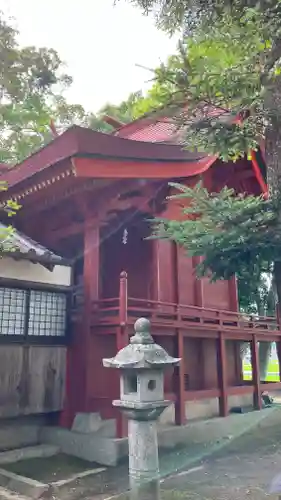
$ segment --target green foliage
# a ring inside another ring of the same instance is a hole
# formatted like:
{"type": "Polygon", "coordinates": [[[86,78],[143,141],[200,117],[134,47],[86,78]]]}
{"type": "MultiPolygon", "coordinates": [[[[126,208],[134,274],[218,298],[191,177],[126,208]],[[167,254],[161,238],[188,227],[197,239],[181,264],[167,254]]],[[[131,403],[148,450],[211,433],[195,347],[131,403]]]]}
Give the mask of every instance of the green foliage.
{"type": "Polygon", "coordinates": [[[52,119],[59,134],[73,124],[83,125],[104,132],[112,132],[112,127],[103,120],[103,116],[107,114],[125,123],[131,121],[134,117],[134,106],[141,97],[141,93],[136,92],[132,94],[118,106],[109,104],[105,106],[96,114],[86,112],[82,106],[77,104],[69,104],[64,97],[64,91],[68,88],[72,81],[71,77],[62,71],[63,65],[57,52],[52,49],[29,47],[20,48],[17,43],[17,33],[12,26],[3,19],[0,14],[0,162],[6,162],[12,164],[19,162],[50,141],[53,137],[49,126],[52,119]]]}
{"type": "Polygon", "coordinates": [[[59,128],[64,128],[77,121],[81,123],[85,118],[85,112],[81,106],[67,104],[62,92],[71,84],[71,77],[62,71],[63,65],[57,53],[52,49],[29,47],[19,47],[17,41],[17,31],[0,16],[0,162],[16,163],[22,160],[51,139],[50,122],[52,118],[59,128]]]}
{"type": "Polygon", "coordinates": [[[249,314],[258,314],[262,316],[274,316],[276,308],[276,299],[274,289],[272,285],[272,273],[262,273],[261,275],[244,277],[238,276],[238,293],[240,310],[249,314]]]}
{"type": "MultiPolygon", "coordinates": [[[[9,252],[14,251],[12,240],[13,231],[14,231],[13,227],[10,224],[9,226],[1,228],[0,233],[0,257],[3,252],[9,252]]],[[[21,208],[19,204],[11,199],[1,204],[1,212],[9,217],[15,216],[20,208],[21,208]]],[[[7,191],[7,185],[4,181],[0,181],[0,191],[7,191]]]]}
{"type": "Polygon", "coordinates": [[[194,33],[199,27],[205,30],[212,28],[212,23],[221,18],[226,13],[231,15],[235,15],[242,12],[245,8],[250,9],[257,9],[265,14],[267,23],[273,25],[277,36],[279,32],[275,30],[280,27],[281,11],[280,0],[178,0],[127,0],[128,2],[141,8],[146,15],[153,15],[156,21],[157,26],[171,34],[179,31],[183,31],[187,34],[194,33]]]}
{"type": "Polygon", "coordinates": [[[112,127],[102,119],[106,115],[107,115],[125,124],[130,122],[135,119],[138,115],[136,111],[139,102],[142,98],[142,92],[135,92],[130,94],[126,100],[121,102],[119,105],[113,105],[109,103],[104,106],[99,110],[97,114],[90,114],[88,119],[88,123],[89,127],[102,132],[112,132],[112,127]]]}
{"type": "MultiPolygon", "coordinates": [[[[271,54],[271,38],[265,39],[264,16],[253,9],[247,9],[237,18],[227,14],[212,24],[212,30],[203,31],[199,30],[193,36],[186,37],[179,47],[177,54],[169,58],[167,62],[155,70],[155,82],[145,98],[141,99],[136,107],[136,114],[152,111],[159,111],[172,105],[182,110],[175,117],[175,122],[182,131],[182,141],[187,149],[196,149],[214,154],[219,153],[223,160],[230,159],[234,160],[255,148],[263,136],[267,117],[264,107],[263,99],[265,88],[274,76],[270,71],[264,76],[265,65],[271,54]],[[238,114],[243,114],[243,122],[233,123],[238,114]]],[[[275,65],[275,73],[280,67],[275,65]]]]}
{"type": "Polygon", "coordinates": [[[195,17],[196,20],[200,15],[202,10],[206,13],[210,6],[215,4],[215,1],[211,0],[128,0],[128,2],[140,7],[145,14],[151,14],[155,17],[157,25],[170,33],[173,33],[179,29],[182,29],[186,24],[190,25],[191,21],[190,17],[195,17]]]}
{"type": "Polygon", "coordinates": [[[219,193],[210,193],[199,183],[194,189],[178,184],[170,184],[179,190],[179,194],[175,195],[171,198],[180,199],[185,205],[184,211],[185,219],[181,221],[158,219],[154,220],[154,237],[172,240],[184,247],[190,256],[205,256],[198,268],[199,275],[208,275],[212,281],[220,279],[228,279],[236,273],[245,280],[258,280],[262,273],[267,273],[271,271],[273,261],[280,259],[281,251],[281,228],[277,214],[281,204],[281,199],[275,200],[266,200],[262,197],[249,196],[243,195],[235,196],[232,190],[225,188],[219,193]]]}
{"type": "Polygon", "coordinates": [[[193,31],[185,36],[176,54],[154,71],[154,83],[150,91],[137,105],[136,110],[137,115],[151,111],[161,113],[163,109],[172,105],[182,110],[174,119],[178,127],[182,129],[182,143],[189,149],[194,149],[220,155],[223,160],[235,160],[252,149],[256,149],[269,123],[273,120],[276,106],[266,102],[265,97],[273,85],[277,85],[281,74],[281,2],[277,0],[257,2],[245,0],[187,0],[183,1],[175,0],[137,0],[133,3],[138,4],[145,12],[154,12],[161,26],[166,29],[175,30],[190,18],[196,20],[193,31]],[[238,114],[242,119],[239,124],[233,122],[238,114]]]}

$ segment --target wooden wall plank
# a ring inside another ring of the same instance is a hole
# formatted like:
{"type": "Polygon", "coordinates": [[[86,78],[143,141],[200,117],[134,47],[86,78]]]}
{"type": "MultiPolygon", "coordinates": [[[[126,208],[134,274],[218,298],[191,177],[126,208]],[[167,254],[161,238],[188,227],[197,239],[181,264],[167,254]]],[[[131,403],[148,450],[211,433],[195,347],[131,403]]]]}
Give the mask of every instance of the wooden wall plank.
{"type": "Polygon", "coordinates": [[[66,353],[66,347],[44,346],[33,346],[29,348],[29,365],[28,369],[29,381],[29,404],[24,413],[43,413],[47,412],[58,411],[62,409],[65,383],[66,353]]]}
{"type": "Polygon", "coordinates": [[[0,346],[0,417],[11,417],[19,415],[22,413],[22,407],[25,399],[24,388],[22,383],[23,363],[23,346],[13,346],[0,346]]]}
{"type": "Polygon", "coordinates": [[[182,247],[177,247],[178,256],[177,260],[178,264],[178,270],[177,268],[178,276],[178,300],[179,304],[195,305],[195,281],[196,279],[194,274],[193,261],[192,257],[188,257],[186,250],[182,247]]]}
{"type": "Polygon", "coordinates": [[[155,271],[154,288],[154,299],[161,302],[175,302],[176,297],[175,284],[175,278],[174,271],[175,273],[174,262],[174,250],[173,243],[169,241],[163,240],[154,240],[154,267],[155,271]]]}
{"type": "Polygon", "coordinates": [[[0,345],[0,418],[57,411],[62,410],[65,378],[66,347],[56,346],[32,346],[0,345]]]}

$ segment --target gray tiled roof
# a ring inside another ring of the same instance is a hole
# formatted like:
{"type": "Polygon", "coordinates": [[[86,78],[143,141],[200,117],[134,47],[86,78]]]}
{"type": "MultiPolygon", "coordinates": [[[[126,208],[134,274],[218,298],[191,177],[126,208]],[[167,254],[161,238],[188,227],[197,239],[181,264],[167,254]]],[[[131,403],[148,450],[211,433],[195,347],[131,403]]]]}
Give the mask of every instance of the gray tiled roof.
{"type": "Polygon", "coordinates": [[[5,254],[9,254],[13,257],[20,259],[20,258],[24,258],[35,262],[39,262],[53,264],[67,264],[66,260],[60,256],[50,251],[45,247],[26,236],[22,233],[15,229],[10,233],[7,231],[8,227],[0,222],[0,243],[2,247],[2,252],[5,254]]]}

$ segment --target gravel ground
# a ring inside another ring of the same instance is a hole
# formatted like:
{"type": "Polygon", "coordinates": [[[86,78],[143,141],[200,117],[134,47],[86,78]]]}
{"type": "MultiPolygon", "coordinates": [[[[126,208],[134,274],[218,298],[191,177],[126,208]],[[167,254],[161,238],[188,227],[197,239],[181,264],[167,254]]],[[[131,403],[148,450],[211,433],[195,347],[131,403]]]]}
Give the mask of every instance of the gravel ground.
{"type": "MultiPolygon", "coordinates": [[[[219,451],[214,452],[209,458],[197,462],[178,472],[162,481],[162,500],[264,500],[269,494],[270,484],[275,476],[281,472],[281,410],[276,414],[267,417],[267,424],[263,429],[258,426],[246,434],[231,441],[219,451]]],[[[113,497],[122,491],[126,490],[128,482],[127,474],[128,466],[125,464],[113,469],[109,469],[94,480],[83,481],[70,491],[61,492],[61,500],[105,500],[113,497]]],[[[174,463],[179,463],[178,455],[184,456],[183,451],[176,452],[169,454],[171,458],[171,470],[174,463]]],[[[164,456],[166,462],[168,458],[164,456]]]]}
{"type": "MultiPolygon", "coordinates": [[[[201,463],[203,468],[187,475],[182,473],[165,481],[164,486],[166,493],[165,498],[171,498],[176,497],[184,499],[201,500],[262,500],[269,496],[270,485],[274,477],[281,473],[281,426],[275,421],[272,426],[261,430],[257,428],[232,442],[222,450],[201,463]]],[[[280,413],[280,424],[281,422],[281,411],[280,413]]]]}

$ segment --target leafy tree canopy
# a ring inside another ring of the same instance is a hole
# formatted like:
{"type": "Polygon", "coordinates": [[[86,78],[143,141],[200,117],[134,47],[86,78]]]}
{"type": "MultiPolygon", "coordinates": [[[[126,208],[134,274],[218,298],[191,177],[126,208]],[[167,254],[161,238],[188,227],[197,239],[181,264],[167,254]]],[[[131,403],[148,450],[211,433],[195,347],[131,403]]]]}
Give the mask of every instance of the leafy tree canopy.
{"type": "Polygon", "coordinates": [[[112,126],[103,119],[105,115],[107,115],[125,124],[130,122],[139,116],[138,107],[137,109],[138,103],[143,97],[141,91],[131,93],[126,100],[122,101],[119,105],[113,105],[109,103],[104,106],[99,110],[97,114],[90,114],[88,122],[89,126],[94,129],[103,132],[112,132],[112,126]]]}
{"type": "Polygon", "coordinates": [[[12,165],[19,162],[52,139],[52,133],[49,126],[52,119],[59,134],[73,124],[77,124],[87,126],[103,132],[111,132],[113,127],[103,120],[103,116],[107,114],[125,123],[131,121],[134,117],[134,105],[141,96],[139,92],[133,93],[123,102],[119,106],[108,104],[95,114],[87,112],[80,104],[69,104],[64,96],[64,92],[72,84],[72,78],[63,71],[63,64],[57,52],[53,49],[29,47],[20,47],[17,42],[17,31],[0,14],[0,162],[6,162],[12,165]]]}
{"type": "Polygon", "coordinates": [[[147,11],[154,9],[159,23],[171,32],[185,24],[189,31],[180,45],[178,53],[155,71],[155,84],[142,103],[144,111],[154,110],[160,115],[170,108],[181,110],[173,118],[181,131],[183,147],[220,155],[223,160],[235,160],[248,154],[259,146],[261,139],[266,138],[268,181],[271,196],[270,200],[244,196],[235,197],[233,192],[226,189],[219,193],[209,195],[201,186],[193,191],[180,185],[181,196],[188,199],[185,211],[187,219],[183,222],[157,220],[155,234],[159,237],[172,239],[185,247],[190,255],[204,255],[204,259],[198,271],[202,274],[209,274],[213,280],[229,277],[236,273],[244,280],[244,289],[254,282],[251,293],[255,291],[264,271],[270,271],[274,261],[276,287],[281,303],[280,186],[281,120],[280,67],[281,45],[281,4],[279,0],[271,0],[256,2],[237,0],[230,2],[226,0],[193,1],[137,0],[137,4],[147,11]]]}
{"type": "Polygon", "coordinates": [[[212,280],[227,279],[237,272],[246,279],[259,275],[263,272],[270,272],[272,265],[272,261],[280,256],[281,236],[281,228],[277,214],[276,205],[280,206],[281,200],[271,199],[266,200],[262,197],[241,195],[235,196],[232,190],[225,188],[219,193],[209,193],[200,183],[194,188],[178,184],[171,184],[181,192],[172,197],[185,202],[185,207],[183,211],[186,217],[183,221],[159,219],[154,220],[154,237],[173,240],[185,247],[190,256],[205,256],[199,267],[199,271],[201,275],[211,274],[212,280]]]}
{"type": "Polygon", "coordinates": [[[243,14],[239,13],[239,17],[227,14],[217,19],[212,25],[212,30],[199,30],[192,36],[186,37],[179,46],[178,53],[168,59],[167,63],[162,65],[154,71],[155,81],[147,95],[136,104],[135,114],[139,115],[151,111],[157,111],[160,115],[162,110],[172,106],[182,110],[174,120],[182,130],[184,146],[190,149],[194,148],[215,154],[219,153],[223,160],[230,159],[234,160],[256,147],[264,136],[270,110],[266,108],[264,97],[267,90],[281,72],[279,60],[272,60],[272,33],[267,31],[263,14],[255,9],[244,9],[243,14]],[[241,117],[240,121],[235,120],[237,116],[241,117]]]}
{"type": "Polygon", "coordinates": [[[62,92],[72,83],[71,77],[63,72],[63,65],[56,51],[52,49],[29,47],[19,47],[17,40],[17,32],[0,14],[0,162],[15,163],[26,157],[51,139],[50,120],[52,119],[57,122],[58,127],[65,127],[76,121],[82,122],[85,117],[85,113],[82,106],[67,104],[62,92]]]}
{"type": "MultiPolygon", "coordinates": [[[[223,17],[226,13],[237,17],[237,13],[241,12],[246,8],[255,8],[266,15],[265,20],[269,23],[272,21],[280,27],[280,22],[281,8],[279,0],[182,0],[127,0],[128,2],[141,8],[145,15],[153,15],[159,27],[172,34],[180,30],[186,33],[191,33],[198,31],[198,27],[205,29],[210,29],[211,25],[208,23],[223,17]]],[[[276,36],[279,36],[277,31],[276,36]]]]}

